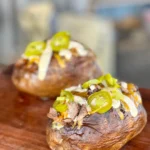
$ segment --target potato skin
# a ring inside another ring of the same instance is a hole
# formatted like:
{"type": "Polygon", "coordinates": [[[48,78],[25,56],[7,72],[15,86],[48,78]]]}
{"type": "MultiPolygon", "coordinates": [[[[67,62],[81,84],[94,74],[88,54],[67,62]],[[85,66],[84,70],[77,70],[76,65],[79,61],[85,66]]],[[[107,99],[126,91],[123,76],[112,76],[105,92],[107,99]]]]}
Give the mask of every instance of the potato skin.
{"type": "Polygon", "coordinates": [[[71,86],[80,84],[90,79],[95,78],[101,75],[102,75],[102,73],[96,62],[94,53],[90,50],[89,49],[89,53],[87,56],[83,57],[79,57],[73,56],[71,60],[66,62],[66,66],[65,68],[61,68],[54,56],[53,56],[49,67],[48,72],[45,79],[46,80],[40,81],[37,76],[37,71],[33,72],[27,72],[26,70],[15,67],[13,72],[12,79],[12,80],[14,84],[20,91],[28,93],[36,96],[43,97],[51,97],[51,98],[55,97],[59,95],[61,90],[71,86]]]}
{"type": "Polygon", "coordinates": [[[115,110],[112,109],[108,112],[104,114],[95,114],[91,115],[88,117],[84,118],[83,126],[82,126],[80,130],[70,128],[72,127],[66,126],[59,131],[57,130],[53,130],[51,127],[52,120],[50,120],[48,125],[47,128],[47,141],[49,145],[52,150],[118,150],[122,147],[130,140],[140,133],[145,126],[147,121],[147,117],[146,112],[143,106],[139,104],[138,109],[138,113],[137,117],[133,118],[129,112],[125,112],[125,119],[121,121],[115,110]]]}

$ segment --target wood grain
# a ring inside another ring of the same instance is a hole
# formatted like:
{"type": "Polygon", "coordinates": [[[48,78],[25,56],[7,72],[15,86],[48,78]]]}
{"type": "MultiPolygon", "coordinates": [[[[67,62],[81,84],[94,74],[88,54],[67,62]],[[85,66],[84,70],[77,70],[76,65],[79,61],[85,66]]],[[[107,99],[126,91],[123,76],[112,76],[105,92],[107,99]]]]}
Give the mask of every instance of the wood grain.
{"type": "MultiPolygon", "coordinates": [[[[4,70],[6,71],[0,73],[0,150],[49,150],[47,143],[46,144],[45,130],[47,123],[47,119],[46,115],[53,101],[54,100],[47,101],[43,101],[38,98],[18,92],[13,85],[11,81],[10,73],[8,70],[4,70]]],[[[148,122],[145,128],[142,132],[141,134],[136,137],[122,148],[122,150],[150,150],[150,90],[146,89],[140,89],[143,98],[143,102],[148,114],[148,122]]]]}

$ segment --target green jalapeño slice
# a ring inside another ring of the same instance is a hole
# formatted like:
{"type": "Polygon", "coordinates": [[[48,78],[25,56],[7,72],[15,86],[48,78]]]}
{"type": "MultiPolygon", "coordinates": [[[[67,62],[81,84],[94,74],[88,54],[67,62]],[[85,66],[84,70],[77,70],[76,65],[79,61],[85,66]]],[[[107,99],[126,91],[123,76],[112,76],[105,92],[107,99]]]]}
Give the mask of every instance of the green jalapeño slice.
{"type": "Polygon", "coordinates": [[[118,87],[120,87],[118,83],[118,80],[114,78],[109,74],[107,74],[104,76],[105,80],[110,87],[120,88],[118,87]]]}
{"type": "Polygon", "coordinates": [[[55,34],[52,38],[50,42],[51,46],[53,50],[53,51],[58,52],[63,49],[67,49],[69,46],[70,38],[70,34],[67,32],[59,32],[55,34]]]}
{"type": "Polygon", "coordinates": [[[27,47],[24,54],[26,57],[35,56],[40,56],[46,47],[46,43],[42,41],[37,41],[30,43],[27,47]]]}
{"type": "Polygon", "coordinates": [[[68,91],[62,90],[60,95],[66,97],[67,100],[68,98],[68,102],[73,102],[74,101],[74,97],[72,93],[68,91]]]}
{"type": "Polygon", "coordinates": [[[111,91],[112,98],[118,100],[124,99],[124,96],[121,91],[115,89],[111,91]]]}
{"type": "Polygon", "coordinates": [[[109,92],[105,91],[100,91],[98,92],[93,93],[95,94],[90,95],[88,99],[88,103],[90,106],[92,110],[92,112],[96,113],[95,112],[102,114],[110,110],[112,106],[112,99],[109,92]]]}
{"type": "Polygon", "coordinates": [[[109,74],[105,74],[107,75],[104,75],[98,78],[98,79],[101,84],[103,81],[107,81],[106,82],[109,87],[119,88],[121,86],[118,84],[118,80],[114,78],[109,74]]]}
{"type": "Polygon", "coordinates": [[[67,109],[68,108],[66,102],[66,97],[58,97],[54,103],[53,105],[53,109],[54,107],[56,111],[61,112],[65,112],[67,109]]]}
{"type": "Polygon", "coordinates": [[[67,104],[70,102],[73,102],[74,101],[74,97],[72,93],[68,91],[62,90],[59,98],[58,96],[55,102],[54,101],[53,107],[57,110],[55,111],[61,112],[65,112],[68,108],[67,104]]]}
{"type": "Polygon", "coordinates": [[[82,88],[86,89],[90,87],[90,85],[99,84],[101,82],[97,79],[93,79],[88,81],[84,83],[83,82],[82,88]]]}

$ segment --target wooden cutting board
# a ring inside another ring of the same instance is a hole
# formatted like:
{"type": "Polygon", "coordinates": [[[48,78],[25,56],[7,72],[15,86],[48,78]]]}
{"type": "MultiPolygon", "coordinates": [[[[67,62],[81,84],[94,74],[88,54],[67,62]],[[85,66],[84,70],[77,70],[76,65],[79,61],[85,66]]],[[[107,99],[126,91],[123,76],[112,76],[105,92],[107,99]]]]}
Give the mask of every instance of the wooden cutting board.
{"type": "MultiPolygon", "coordinates": [[[[43,101],[35,97],[21,93],[18,92],[13,85],[11,81],[11,71],[12,70],[8,69],[4,71],[1,71],[0,76],[0,150],[49,150],[49,148],[46,142],[45,134],[45,130],[47,122],[47,118],[46,115],[53,101],[43,101]]],[[[148,122],[145,128],[140,135],[139,135],[127,144],[125,146],[122,150],[150,150],[150,90],[146,89],[140,89],[143,98],[143,102],[148,114],[148,122]]]]}

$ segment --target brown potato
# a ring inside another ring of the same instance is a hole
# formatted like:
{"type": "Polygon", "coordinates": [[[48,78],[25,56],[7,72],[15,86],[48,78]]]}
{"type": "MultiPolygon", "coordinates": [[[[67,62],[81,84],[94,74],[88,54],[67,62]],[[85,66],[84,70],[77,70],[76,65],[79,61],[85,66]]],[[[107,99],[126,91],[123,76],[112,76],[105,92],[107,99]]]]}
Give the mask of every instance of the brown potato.
{"type": "Polygon", "coordinates": [[[20,60],[21,62],[16,63],[16,65],[13,72],[12,79],[13,82],[16,87],[21,91],[34,95],[41,97],[55,97],[59,94],[62,89],[75,85],[77,85],[86,81],[93,78],[100,76],[102,73],[96,62],[95,57],[95,56],[91,50],[89,50],[89,54],[86,56],[82,57],[73,55],[73,56],[70,61],[65,61],[65,68],[60,67],[55,57],[53,56],[45,79],[42,81],[39,80],[37,76],[37,66],[36,64],[32,64],[32,66],[28,68],[26,66],[26,61],[24,60],[20,60]]]}
{"type": "Polygon", "coordinates": [[[61,96],[64,92],[61,92],[60,97],[57,98],[52,107],[51,107],[47,116],[49,118],[49,122],[46,130],[47,136],[47,140],[49,147],[53,150],[118,150],[126,144],[130,140],[140,133],[146,125],[147,119],[147,115],[145,110],[142,104],[142,98],[139,91],[137,86],[131,83],[121,82],[114,78],[110,74],[106,74],[95,80],[88,81],[79,88],[71,88],[65,89],[65,92],[72,96],[69,101],[67,97],[63,100],[61,96]],[[75,92],[78,90],[80,92],[75,92]]]}
{"type": "Polygon", "coordinates": [[[71,127],[73,126],[66,126],[60,130],[56,130],[52,129],[52,120],[49,120],[49,123],[47,127],[47,141],[49,145],[52,150],[118,150],[130,140],[140,133],[145,126],[145,125],[147,121],[147,117],[146,112],[143,106],[140,104],[138,107],[138,114],[134,119],[129,112],[124,112],[125,118],[124,120],[120,120],[119,116],[117,115],[115,110],[111,109],[109,112],[102,114],[98,114],[96,113],[92,115],[85,117],[83,121],[83,125],[80,129],[74,128],[71,127]]]}

